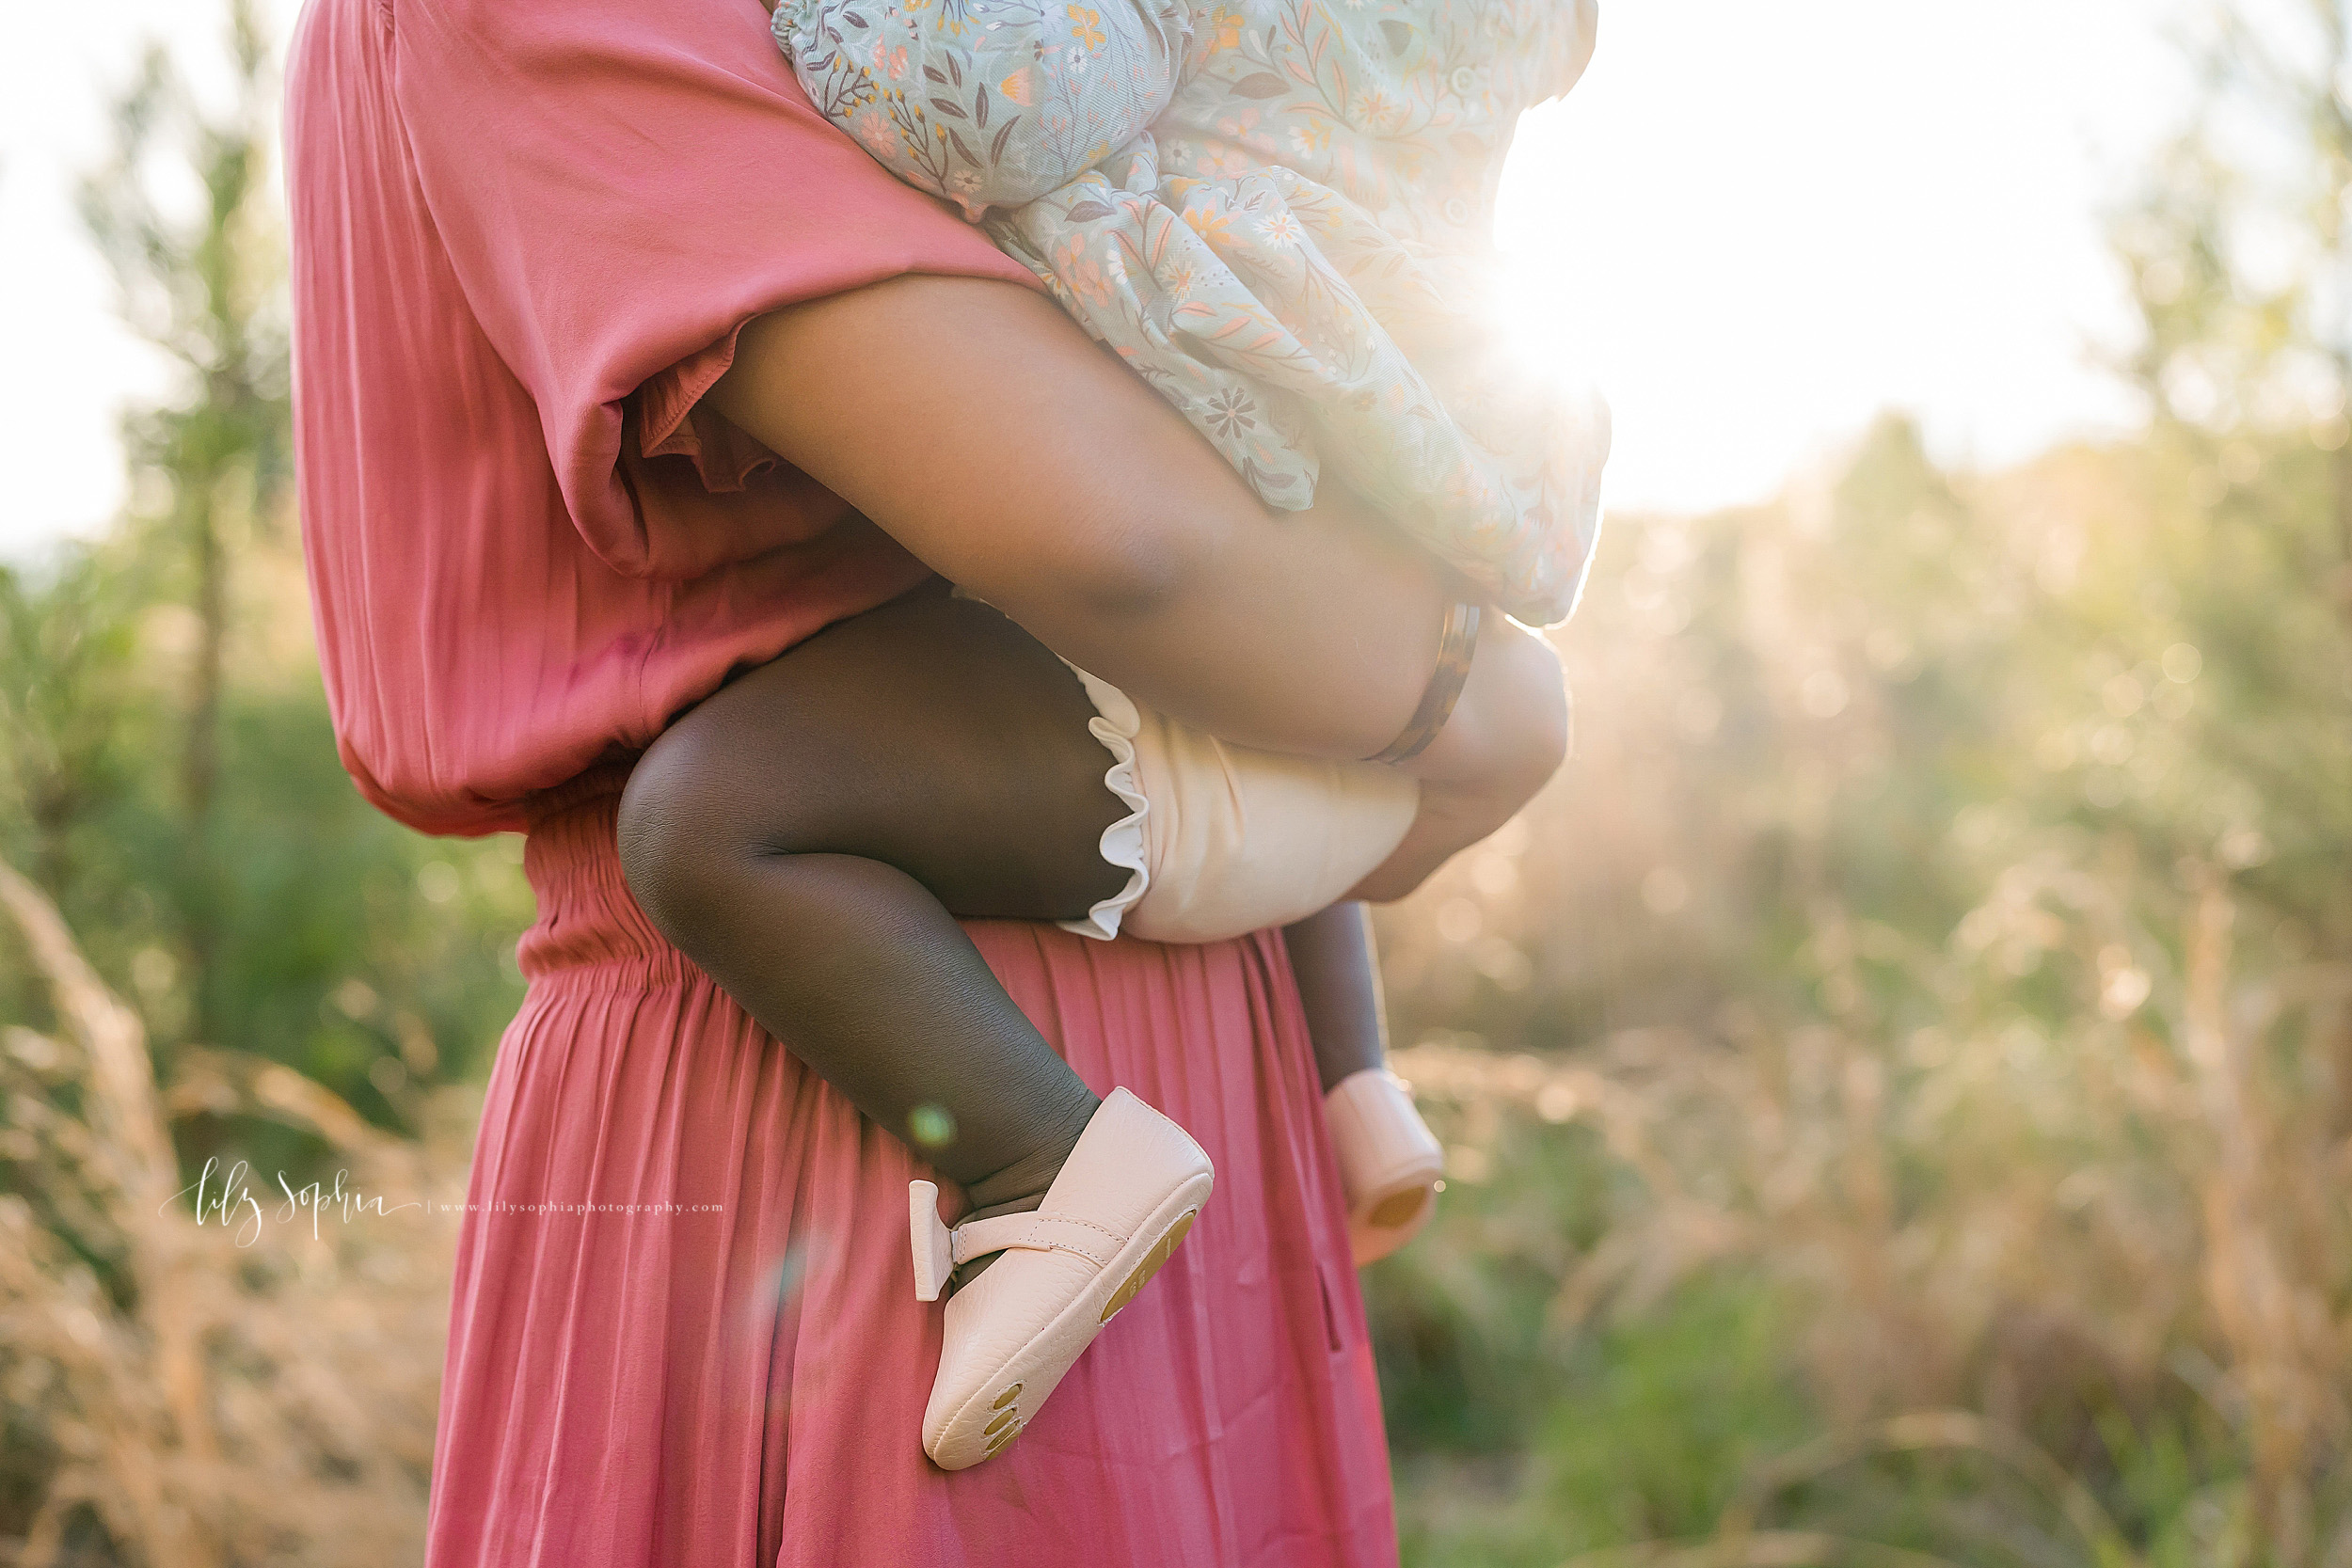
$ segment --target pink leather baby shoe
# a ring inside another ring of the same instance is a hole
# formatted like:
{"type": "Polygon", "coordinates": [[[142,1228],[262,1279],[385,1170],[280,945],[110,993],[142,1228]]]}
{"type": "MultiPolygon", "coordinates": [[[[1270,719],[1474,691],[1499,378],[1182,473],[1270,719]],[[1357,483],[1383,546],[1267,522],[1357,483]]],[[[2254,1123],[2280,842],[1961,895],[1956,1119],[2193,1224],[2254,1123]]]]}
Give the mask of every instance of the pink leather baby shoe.
{"type": "Polygon", "coordinates": [[[1417,1111],[1406,1083],[1384,1069],[1368,1069],[1349,1075],[1326,1094],[1327,1125],[1337,1155],[1348,1206],[1352,1259],[1360,1266],[1389,1256],[1412,1238],[1434,1212],[1436,1186],[1444,1167],[1441,1148],[1417,1111]]]}
{"type": "Polygon", "coordinates": [[[1121,1087],[1104,1100],[1037,1211],[964,1222],[950,1231],[938,1216],[936,1185],[919,1180],[911,1184],[912,1239],[917,1298],[936,1300],[956,1265],[993,1253],[1005,1254],[946,1300],[941,1361],[921,1428],[925,1450],[944,1470],[964,1469],[998,1453],[1016,1437],[1102,1329],[1153,1276],[1186,1235],[1214,1184],[1212,1162],[1182,1128],[1121,1087]]]}

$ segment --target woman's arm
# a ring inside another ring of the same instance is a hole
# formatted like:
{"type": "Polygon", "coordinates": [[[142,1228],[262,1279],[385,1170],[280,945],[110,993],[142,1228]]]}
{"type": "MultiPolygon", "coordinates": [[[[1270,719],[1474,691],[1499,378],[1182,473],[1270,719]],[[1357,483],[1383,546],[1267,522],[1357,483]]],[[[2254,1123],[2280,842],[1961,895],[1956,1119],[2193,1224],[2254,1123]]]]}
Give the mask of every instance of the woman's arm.
{"type": "MultiPolygon", "coordinates": [[[[1406,723],[1434,668],[1443,610],[1454,589],[1430,560],[1330,487],[1309,513],[1271,515],[1177,414],[1042,296],[1010,284],[972,278],[910,276],[788,308],[746,325],[732,368],[709,394],[727,418],[848,499],[927,564],[998,608],[1055,651],[1159,708],[1234,742],[1324,756],[1366,757],[1387,745],[1406,723]]],[[[1558,766],[1566,722],[1556,661],[1539,641],[1491,616],[1454,720],[1408,770],[1428,781],[1505,780],[1520,800],[1558,766]]]]}

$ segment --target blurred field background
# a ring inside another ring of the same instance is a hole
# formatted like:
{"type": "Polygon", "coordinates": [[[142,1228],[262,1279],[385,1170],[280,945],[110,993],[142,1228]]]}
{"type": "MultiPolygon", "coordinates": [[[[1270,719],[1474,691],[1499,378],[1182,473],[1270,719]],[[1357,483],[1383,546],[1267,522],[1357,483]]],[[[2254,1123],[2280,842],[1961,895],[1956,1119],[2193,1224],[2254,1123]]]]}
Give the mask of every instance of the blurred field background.
{"type": "MultiPolygon", "coordinates": [[[[1431,1233],[1368,1275],[1409,1564],[2352,1568],[2352,449],[2346,20],[2335,0],[2201,10],[2178,40],[2196,108],[2113,196],[2109,237],[2140,320],[2111,374],[2150,411],[2142,429],[1996,469],[1940,466],[1911,421],[1892,415],[1767,503],[1703,515],[1614,516],[1584,610],[1558,638],[1580,698],[1575,760],[1528,816],[1381,921],[1399,1062],[1449,1146],[1449,1192],[1431,1233]]],[[[278,1170],[399,1206],[459,1196],[480,1080],[520,987],[510,952],[532,910],[516,840],[427,841],[374,816],[339,771],[313,665],[288,485],[282,261],[269,168],[270,40],[245,15],[238,95],[200,109],[160,56],[119,103],[112,164],[92,169],[83,211],[135,327],[178,369],[170,395],[126,411],[127,505],[111,529],[0,570],[0,1560],[27,1565],[394,1564],[419,1560],[453,1218],[416,1209],[257,1223],[217,1198],[237,1161],[273,1217],[278,1170]]]]}

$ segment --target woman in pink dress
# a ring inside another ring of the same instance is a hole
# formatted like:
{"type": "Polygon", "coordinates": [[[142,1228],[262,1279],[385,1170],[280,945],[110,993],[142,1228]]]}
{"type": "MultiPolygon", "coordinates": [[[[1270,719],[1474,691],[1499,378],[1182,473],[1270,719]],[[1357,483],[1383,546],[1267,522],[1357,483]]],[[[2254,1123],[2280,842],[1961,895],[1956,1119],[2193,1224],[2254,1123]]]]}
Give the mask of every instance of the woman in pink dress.
{"type": "Polygon", "coordinates": [[[345,764],[372,801],[428,832],[522,832],[540,915],[518,951],[530,991],[493,1068],[461,1239],[432,1489],[432,1568],[897,1564],[1357,1565],[1396,1553],[1376,1386],[1293,974],[1272,935],[1200,947],[1090,943],[1042,926],[982,924],[972,934],[1012,995],[1098,1092],[1124,1083],[1183,1122],[1216,1162],[1218,1203],[1010,1452],[956,1476],[930,1467],[914,1436],[937,1354],[937,1320],[912,1298],[903,1244],[910,1157],[796,1062],[652,929],[622,884],[613,808],[633,754],[730,673],[944,572],[1104,678],[1231,738],[1339,755],[1368,755],[1399,731],[1431,672],[1445,591],[1412,556],[1325,509],[1273,527],[1220,458],[1036,292],[1030,275],[818,118],[769,41],[757,0],[638,8],[613,0],[312,0],[291,52],[288,111],[301,499],[326,681],[345,764]],[[707,407],[702,394],[729,371],[789,464],[707,407]],[[1370,646],[1347,626],[1425,627],[1370,646]]]}

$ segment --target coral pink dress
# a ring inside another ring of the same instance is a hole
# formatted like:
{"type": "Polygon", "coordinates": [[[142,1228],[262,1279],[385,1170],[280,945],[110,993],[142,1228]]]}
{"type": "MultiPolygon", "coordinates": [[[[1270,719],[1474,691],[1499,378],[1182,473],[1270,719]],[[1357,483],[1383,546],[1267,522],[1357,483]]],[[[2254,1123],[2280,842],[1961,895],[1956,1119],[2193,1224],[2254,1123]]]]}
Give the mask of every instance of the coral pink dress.
{"type": "Polygon", "coordinates": [[[693,408],[753,314],[912,270],[1029,281],[977,234],[885,174],[813,112],[773,49],[756,0],[311,0],[290,56],[287,138],[294,264],[297,459],[323,666],[345,763],[371,800],[427,832],[523,831],[540,916],[519,948],[530,991],[491,1074],[459,1256],[433,1477],[431,1568],[929,1564],[1312,1565],[1389,1563],[1396,1554],[1376,1388],[1311,1057],[1282,947],[1268,936],[1201,947],[1091,943],[1041,926],[983,924],[973,934],[1015,998],[1099,1091],[1123,1083],[1185,1124],[1217,1162],[1219,1191],[1183,1251],[1083,1359],[1019,1444],[989,1465],[950,1477],[929,1466],[916,1433],[937,1351],[938,1313],[913,1299],[905,1230],[910,1157],[783,1051],[651,928],[627,894],[614,854],[613,805],[631,753],[729,671],[903,591],[924,571],[833,497],[693,408]]]}

